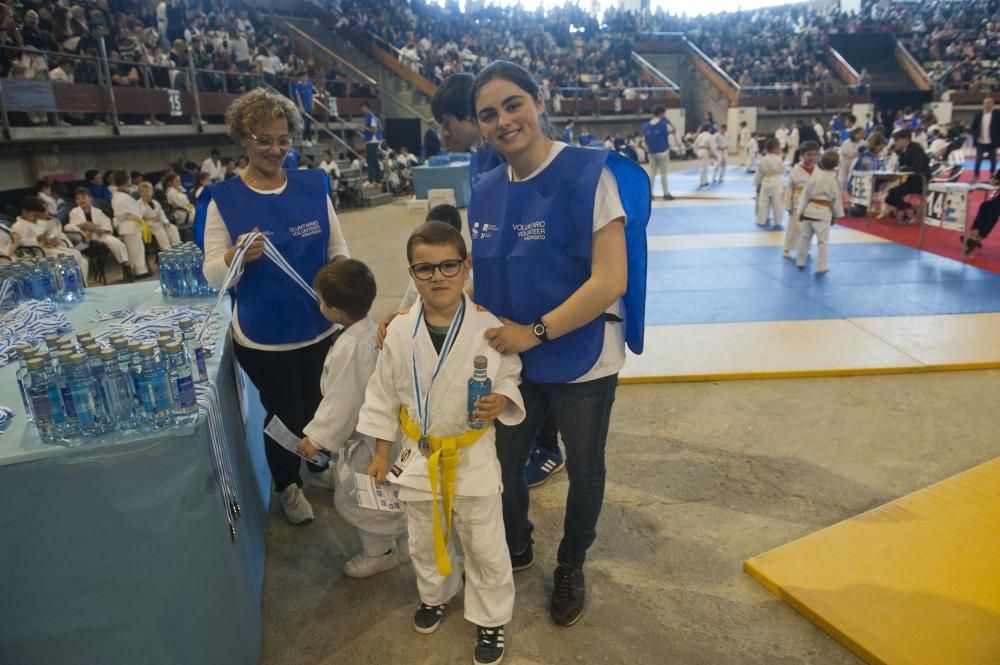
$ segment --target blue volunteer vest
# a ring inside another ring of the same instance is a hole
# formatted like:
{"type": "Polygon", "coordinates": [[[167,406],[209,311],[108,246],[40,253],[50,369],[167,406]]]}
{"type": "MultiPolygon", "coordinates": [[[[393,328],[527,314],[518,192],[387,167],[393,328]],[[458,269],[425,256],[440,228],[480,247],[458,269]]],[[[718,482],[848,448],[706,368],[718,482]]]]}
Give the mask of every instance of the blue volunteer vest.
{"type": "MultiPolygon", "coordinates": [[[[256,227],[266,235],[286,260],[307,283],[312,284],[316,274],[326,263],[330,232],[327,205],[328,180],[324,171],[312,170],[287,171],[287,186],[281,194],[261,194],[253,191],[238,177],[211,186],[211,194],[232,238],[251,231],[256,227]]],[[[237,314],[240,328],[249,339],[260,344],[285,344],[306,342],[329,330],[331,325],[322,315],[316,302],[266,256],[247,264],[236,289],[237,314]]]]}
{"type": "Polygon", "coordinates": [[[648,120],[642,127],[642,131],[646,139],[648,149],[651,154],[665,153],[668,149],[669,139],[669,129],[670,123],[665,118],[654,124],[648,120]]]}
{"type": "Polygon", "coordinates": [[[490,145],[482,145],[473,150],[470,156],[470,185],[474,187],[481,177],[488,172],[500,165],[505,163],[502,157],[490,145]]]}
{"type": "MultiPolygon", "coordinates": [[[[475,188],[469,210],[469,218],[475,276],[475,300],[493,313],[527,325],[562,303],[591,276],[594,198],[602,170],[606,165],[615,176],[626,217],[628,287],[624,300],[626,341],[634,353],[642,353],[646,278],[646,226],[650,215],[651,195],[648,175],[635,163],[607,150],[565,147],[543,172],[525,182],[510,182],[506,168],[495,168],[481,178],[475,188]]],[[[600,356],[604,340],[605,318],[603,314],[576,330],[521,354],[526,379],[544,383],[564,383],[579,378],[591,368],[600,356]]]]}
{"type": "Polygon", "coordinates": [[[204,233],[208,207],[212,199],[211,194],[211,186],[203,188],[201,193],[195,203],[195,214],[193,224],[193,230],[194,242],[204,251],[204,233]]]}

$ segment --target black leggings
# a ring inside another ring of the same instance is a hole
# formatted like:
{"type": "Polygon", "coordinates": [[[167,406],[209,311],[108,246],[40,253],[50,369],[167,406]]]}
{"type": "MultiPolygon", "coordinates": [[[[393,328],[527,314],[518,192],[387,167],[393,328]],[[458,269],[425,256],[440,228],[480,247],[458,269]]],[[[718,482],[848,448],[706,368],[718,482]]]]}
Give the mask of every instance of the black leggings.
{"type": "Polygon", "coordinates": [[[913,207],[904,200],[904,196],[914,194],[923,194],[923,177],[914,174],[910,174],[906,181],[894,187],[887,192],[885,199],[885,203],[901,210],[907,210],[913,207]]]}
{"type": "MultiPolygon", "coordinates": [[[[320,386],[324,361],[335,335],[330,336],[307,347],[288,351],[263,351],[242,346],[234,342],[235,355],[240,365],[259,391],[261,402],[266,412],[265,425],[275,414],[294,434],[303,437],[302,430],[311,420],[322,398],[320,386]]],[[[276,489],[279,493],[293,483],[302,486],[299,470],[301,458],[279,446],[270,436],[264,434],[265,453],[276,489]]],[[[309,468],[314,471],[322,470],[310,464],[309,468]]]]}

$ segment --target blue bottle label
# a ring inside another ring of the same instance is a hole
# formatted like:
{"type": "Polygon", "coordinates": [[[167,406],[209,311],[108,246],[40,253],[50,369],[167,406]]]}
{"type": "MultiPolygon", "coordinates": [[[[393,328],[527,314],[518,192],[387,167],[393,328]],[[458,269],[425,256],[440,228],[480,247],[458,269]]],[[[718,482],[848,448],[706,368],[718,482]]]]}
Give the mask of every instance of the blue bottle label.
{"type": "Polygon", "coordinates": [[[49,407],[52,418],[57,425],[61,425],[65,422],[66,416],[62,396],[58,387],[54,385],[50,384],[48,388],[49,402],[49,407]]]}
{"type": "Polygon", "coordinates": [[[67,273],[64,277],[64,281],[67,291],[72,291],[74,292],[78,290],[78,284],[76,276],[75,271],[72,271],[67,273]]]}
{"type": "Polygon", "coordinates": [[[60,389],[61,391],[62,399],[64,404],[67,417],[71,419],[76,419],[78,414],[75,406],[72,392],[68,386],[64,386],[60,389]]]}
{"type": "Polygon", "coordinates": [[[171,407],[171,398],[168,383],[162,371],[154,373],[150,377],[150,394],[153,401],[154,412],[158,415],[168,413],[171,407]]]}
{"type": "Polygon", "coordinates": [[[477,422],[473,420],[473,412],[475,409],[475,404],[479,399],[488,395],[492,392],[492,388],[491,379],[487,379],[480,381],[471,378],[468,385],[468,401],[467,405],[468,423],[471,428],[476,429],[482,429],[488,426],[488,423],[477,422]]]}
{"type": "Polygon", "coordinates": [[[196,399],[193,379],[189,376],[179,378],[176,382],[180,409],[187,411],[196,408],[196,399]]]}
{"type": "Polygon", "coordinates": [[[77,419],[80,425],[85,426],[91,425],[97,418],[96,406],[93,393],[86,389],[79,388],[73,391],[73,401],[77,419]]]}
{"type": "Polygon", "coordinates": [[[53,413],[51,400],[48,392],[38,392],[30,396],[30,401],[32,409],[36,422],[43,424],[47,421],[53,421],[53,413]]]}
{"type": "Polygon", "coordinates": [[[195,355],[199,378],[202,382],[208,379],[207,368],[204,351],[203,347],[197,347],[195,350],[195,355]]]}

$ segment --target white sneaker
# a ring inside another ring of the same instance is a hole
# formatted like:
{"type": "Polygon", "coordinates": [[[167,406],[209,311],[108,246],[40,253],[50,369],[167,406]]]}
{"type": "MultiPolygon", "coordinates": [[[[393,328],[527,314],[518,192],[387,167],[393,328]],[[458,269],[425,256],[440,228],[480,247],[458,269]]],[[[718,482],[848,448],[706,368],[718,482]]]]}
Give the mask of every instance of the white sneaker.
{"type": "Polygon", "coordinates": [[[333,467],[331,466],[320,472],[314,472],[307,468],[303,474],[307,485],[334,491],[335,487],[335,475],[333,467]]]}
{"type": "Polygon", "coordinates": [[[362,551],[344,564],[343,571],[347,577],[356,578],[366,578],[389,570],[399,566],[400,562],[396,549],[385,554],[370,556],[362,551]]]}
{"type": "Polygon", "coordinates": [[[288,520],[295,525],[314,520],[314,516],[312,507],[299,487],[293,483],[282,492],[281,499],[282,508],[288,520]]]}

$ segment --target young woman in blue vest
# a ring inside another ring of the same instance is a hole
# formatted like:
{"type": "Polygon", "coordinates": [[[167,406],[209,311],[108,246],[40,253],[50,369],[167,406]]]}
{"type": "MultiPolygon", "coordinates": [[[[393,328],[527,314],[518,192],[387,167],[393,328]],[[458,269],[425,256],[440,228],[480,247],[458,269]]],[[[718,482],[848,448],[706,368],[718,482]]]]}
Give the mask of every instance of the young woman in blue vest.
{"type": "MultiPolygon", "coordinates": [[[[255,229],[263,232],[292,267],[309,285],[324,264],[350,256],[331,202],[326,174],[319,169],[286,171],[282,165],[295,137],[301,132],[302,120],[294,104],[286,97],[257,89],[233,102],[226,114],[229,136],[244,149],[250,161],[238,176],[211,186],[204,231],[206,279],[219,289],[234,257],[236,240],[255,229]]],[[[264,243],[260,238],[250,246],[237,284],[231,331],[237,359],[258,390],[269,421],[275,415],[299,437],[321,401],[320,377],[334,328],[321,314],[315,301],[270,259],[263,257],[264,243]]],[[[295,524],[313,519],[312,507],[303,495],[299,458],[265,435],[265,453],[286,517],[295,524]]],[[[325,478],[318,468],[310,467],[319,485],[325,478]]]]}
{"type": "Polygon", "coordinates": [[[605,486],[605,445],[618,374],[624,362],[626,341],[635,352],[641,352],[646,271],[645,227],[650,213],[649,177],[638,165],[609,151],[573,147],[547,138],[545,108],[540,89],[527,71],[510,62],[494,62],[478,74],[470,95],[470,106],[485,140],[506,159],[507,166],[486,173],[475,186],[469,212],[476,301],[503,319],[504,325],[487,333],[493,347],[504,353],[520,353],[524,366],[522,389],[528,417],[517,427],[498,426],[497,447],[503,474],[504,523],[514,570],[532,565],[532,528],[524,469],[533,440],[550,409],[565,443],[569,487],[563,537],[559,547],[551,614],[557,625],[573,625],[582,614],[585,602],[584,560],[595,537],[605,486]]]}

